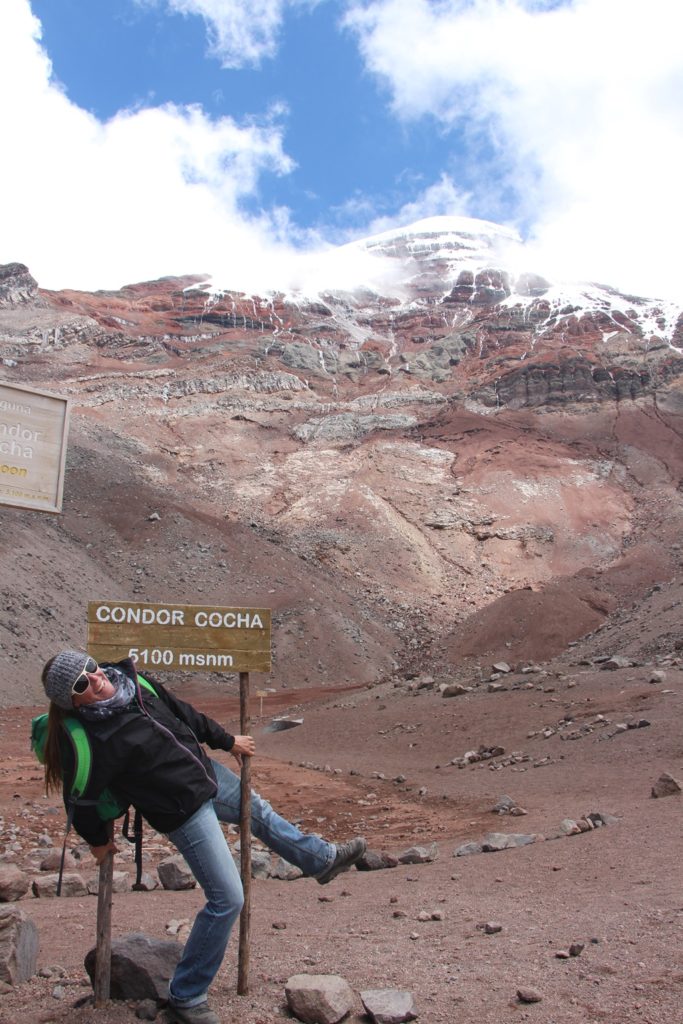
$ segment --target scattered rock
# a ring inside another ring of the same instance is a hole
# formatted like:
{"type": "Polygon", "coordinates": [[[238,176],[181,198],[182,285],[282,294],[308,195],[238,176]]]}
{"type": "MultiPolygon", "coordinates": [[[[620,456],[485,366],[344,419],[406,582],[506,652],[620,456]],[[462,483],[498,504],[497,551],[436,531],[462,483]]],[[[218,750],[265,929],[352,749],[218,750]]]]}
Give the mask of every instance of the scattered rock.
{"type": "Polygon", "coordinates": [[[271,856],[269,851],[252,848],[251,853],[251,877],[258,879],[268,879],[271,875],[271,856]]]}
{"type": "Polygon", "coordinates": [[[0,903],[4,903],[13,902],[20,899],[28,890],[30,886],[30,881],[28,876],[15,865],[7,863],[5,864],[0,864],[0,903]]]}
{"type": "Polygon", "coordinates": [[[486,836],[482,842],[482,852],[497,852],[502,850],[524,846],[534,843],[539,838],[537,834],[515,834],[491,833],[486,836]]]}
{"type": "Polygon", "coordinates": [[[158,1009],[156,1001],[149,999],[147,999],[140,1002],[137,1007],[135,1013],[138,1019],[155,1021],[158,1014],[158,1009]]]}
{"type": "Polygon", "coordinates": [[[517,997],[521,1003],[536,1003],[542,1001],[542,996],[535,988],[528,987],[517,988],[517,997]]]}
{"type": "Polygon", "coordinates": [[[139,883],[134,883],[132,887],[134,890],[151,892],[159,887],[159,880],[151,874],[147,872],[142,872],[139,883]]]}
{"type": "Polygon", "coordinates": [[[177,855],[166,859],[160,862],[157,869],[160,881],[164,889],[176,891],[191,889],[196,887],[197,883],[185,861],[180,855],[177,855]]]}
{"type": "MultiPolygon", "coordinates": [[[[119,893],[129,892],[131,889],[130,880],[130,876],[128,872],[118,871],[113,871],[112,876],[112,893],[119,893]]],[[[99,891],[99,874],[88,881],[87,886],[88,892],[93,895],[97,895],[99,891]]]]}
{"type": "MultiPolygon", "coordinates": [[[[34,877],[31,888],[35,897],[56,897],[59,875],[55,873],[34,877]]],[[[83,896],[88,894],[88,889],[82,877],[75,873],[65,873],[62,878],[61,896],[83,896]]]]}
{"type": "Polygon", "coordinates": [[[580,956],[583,951],[585,947],[585,943],[572,943],[569,947],[569,953],[570,957],[576,957],[580,956]]]}
{"type": "MultiPolygon", "coordinates": [[[[39,867],[41,872],[59,872],[61,863],[62,851],[58,848],[52,848],[41,861],[39,867]]],[[[67,850],[64,856],[64,871],[72,871],[78,867],[77,862],[71,853],[67,850]]]]}
{"type": "Polygon", "coordinates": [[[682,788],[680,783],[668,773],[662,773],[652,788],[651,795],[654,798],[662,798],[668,796],[679,794],[682,788]]]}
{"type": "Polygon", "coordinates": [[[483,852],[482,844],[478,842],[467,842],[458,847],[454,852],[454,856],[464,856],[468,855],[479,854],[483,852]]]}
{"type": "Polygon", "coordinates": [[[483,929],[485,933],[490,935],[500,933],[503,928],[502,924],[495,922],[491,921],[487,922],[483,925],[483,929]]]}
{"type": "Polygon", "coordinates": [[[398,866],[399,860],[395,857],[383,851],[379,852],[370,850],[367,850],[363,856],[356,862],[356,868],[361,871],[371,871],[392,868],[398,866]]]}
{"type": "Polygon", "coordinates": [[[360,997],[364,1008],[374,1024],[399,1024],[417,1019],[418,1015],[415,1006],[413,994],[408,991],[389,989],[361,990],[360,997]]]}
{"type": "Polygon", "coordinates": [[[290,977],[285,986],[285,991],[288,1007],[297,1018],[307,1024],[336,1024],[351,1011],[354,1001],[353,991],[343,978],[333,975],[312,975],[300,974],[290,977]]]}
{"type": "Polygon", "coordinates": [[[512,670],[511,666],[505,661],[501,661],[492,665],[494,672],[505,674],[510,673],[512,670]]]}
{"type": "Polygon", "coordinates": [[[610,657],[601,664],[601,669],[614,671],[618,669],[633,667],[633,663],[631,659],[619,655],[615,655],[610,657]]]}
{"type": "Polygon", "coordinates": [[[455,683],[446,685],[442,688],[441,693],[442,698],[448,698],[463,695],[472,692],[472,688],[464,686],[460,684],[455,683]]]}
{"type": "Polygon", "coordinates": [[[270,872],[270,877],[282,880],[295,880],[302,877],[302,871],[298,868],[285,860],[284,858],[280,857],[270,872]]]}
{"type": "MultiPolygon", "coordinates": [[[[174,941],[159,940],[141,933],[132,933],[112,941],[111,968],[111,999],[158,1000],[167,998],[169,981],[182,954],[182,945],[174,941]]],[[[92,983],[95,969],[95,948],[91,948],[85,958],[85,967],[92,983]]]]}
{"type": "Polygon", "coordinates": [[[36,972],[39,943],[38,929],[35,924],[21,909],[14,906],[0,907],[0,980],[13,986],[20,984],[33,976],[36,972]]]}
{"type": "Polygon", "coordinates": [[[401,864],[421,864],[433,862],[438,857],[438,848],[435,842],[426,847],[422,846],[414,846],[408,849],[399,855],[398,859],[401,864]]]}

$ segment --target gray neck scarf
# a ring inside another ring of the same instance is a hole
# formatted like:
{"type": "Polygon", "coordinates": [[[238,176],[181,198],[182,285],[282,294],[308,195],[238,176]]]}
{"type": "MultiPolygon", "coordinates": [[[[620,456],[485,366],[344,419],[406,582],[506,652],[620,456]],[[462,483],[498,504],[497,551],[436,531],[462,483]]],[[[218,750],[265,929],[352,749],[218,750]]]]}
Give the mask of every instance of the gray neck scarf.
{"type": "Polygon", "coordinates": [[[134,700],[136,693],[136,684],[123,672],[112,665],[103,670],[116,689],[115,693],[110,698],[88,705],[83,705],[78,708],[78,713],[87,720],[94,721],[110,717],[126,709],[134,700]]]}

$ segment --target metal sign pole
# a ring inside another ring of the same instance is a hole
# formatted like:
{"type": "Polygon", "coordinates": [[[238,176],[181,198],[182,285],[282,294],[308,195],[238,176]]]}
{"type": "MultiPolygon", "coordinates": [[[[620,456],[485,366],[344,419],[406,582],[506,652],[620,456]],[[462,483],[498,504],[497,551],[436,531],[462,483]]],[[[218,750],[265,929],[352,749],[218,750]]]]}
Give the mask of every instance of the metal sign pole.
{"type": "MultiPolygon", "coordinates": [[[[94,1006],[99,1009],[106,1004],[110,996],[111,968],[111,918],[113,895],[113,852],[109,851],[100,865],[99,870],[98,901],[97,905],[96,948],[94,987],[94,1006]]],[[[113,824],[110,821],[108,831],[109,839],[113,839],[113,824]]]]}
{"type": "MultiPolygon", "coordinates": [[[[240,843],[240,863],[244,902],[240,917],[237,992],[241,995],[248,993],[249,953],[251,874],[251,801],[250,758],[243,755],[241,769],[240,843]]],[[[248,736],[250,727],[249,704],[249,672],[239,672],[240,688],[240,733],[248,736]]]]}

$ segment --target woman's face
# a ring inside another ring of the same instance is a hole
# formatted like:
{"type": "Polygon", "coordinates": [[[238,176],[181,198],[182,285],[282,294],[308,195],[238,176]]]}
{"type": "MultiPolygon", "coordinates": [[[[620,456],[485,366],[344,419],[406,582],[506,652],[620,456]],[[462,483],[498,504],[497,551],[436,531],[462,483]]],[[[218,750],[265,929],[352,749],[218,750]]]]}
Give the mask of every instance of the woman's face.
{"type": "Polygon", "coordinates": [[[90,705],[100,701],[105,700],[113,696],[116,691],[114,686],[108,678],[101,667],[98,665],[94,672],[84,672],[84,676],[87,677],[89,684],[86,690],[82,693],[77,693],[73,694],[72,700],[75,707],[90,705]]]}

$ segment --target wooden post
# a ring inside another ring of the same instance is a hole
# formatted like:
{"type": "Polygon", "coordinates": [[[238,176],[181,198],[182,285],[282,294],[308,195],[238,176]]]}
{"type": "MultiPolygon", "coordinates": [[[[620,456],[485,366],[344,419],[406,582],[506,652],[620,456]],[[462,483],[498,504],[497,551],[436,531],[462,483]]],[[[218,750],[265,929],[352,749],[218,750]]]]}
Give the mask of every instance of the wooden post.
{"type": "MultiPolygon", "coordinates": [[[[244,902],[240,917],[238,963],[238,972],[237,993],[244,996],[248,991],[250,914],[251,864],[251,799],[250,758],[243,755],[241,770],[240,842],[240,860],[241,874],[244,896],[244,902]]],[[[248,736],[250,728],[249,705],[249,672],[240,672],[240,733],[248,736]]]]}
{"type": "MultiPolygon", "coordinates": [[[[99,867],[99,884],[98,889],[96,951],[94,989],[94,1006],[99,1009],[106,1004],[110,996],[111,966],[111,917],[113,893],[113,852],[109,851],[99,867]]],[[[110,841],[113,837],[113,821],[108,824],[108,837],[110,841]]]]}

